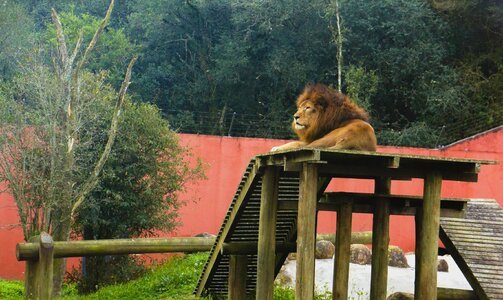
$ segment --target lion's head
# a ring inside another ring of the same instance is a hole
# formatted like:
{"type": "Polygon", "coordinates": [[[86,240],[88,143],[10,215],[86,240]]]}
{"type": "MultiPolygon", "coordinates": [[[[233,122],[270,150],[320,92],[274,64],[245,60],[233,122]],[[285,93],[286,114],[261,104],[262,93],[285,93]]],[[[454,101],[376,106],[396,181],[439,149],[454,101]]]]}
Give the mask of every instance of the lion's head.
{"type": "Polygon", "coordinates": [[[322,137],[331,131],[339,127],[346,121],[356,119],[360,119],[368,122],[368,114],[345,95],[331,88],[321,84],[307,85],[304,90],[297,99],[297,111],[294,115],[294,119],[292,123],[292,127],[294,131],[298,136],[300,140],[309,143],[322,137]]]}

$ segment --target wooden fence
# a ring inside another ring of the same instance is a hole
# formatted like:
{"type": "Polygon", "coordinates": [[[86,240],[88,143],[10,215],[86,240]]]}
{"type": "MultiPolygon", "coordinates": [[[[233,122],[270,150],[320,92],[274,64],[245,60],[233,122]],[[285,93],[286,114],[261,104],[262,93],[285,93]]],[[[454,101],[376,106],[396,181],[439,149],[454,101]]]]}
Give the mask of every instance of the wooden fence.
{"type": "MultiPolygon", "coordinates": [[[[25,282],[25,299],[52,299],[53,273],[53,262],[54,258],[134,254],[157,253],[174,253],[178,252],[189,253],[209,251],[215,242],[215,238],[199,237],[172,238],[124,239],[69,241],[53,241],[52,237],[45,232],[38,236],[34,237],[27,243],[21,243],[16,245],[16,256],[18,261],[26,261],[25,282]]],[[[351,238],[352,243],[370,244],[372,240],[372,232],[353,232],[351,238]]],[[[316,240],[326,240],[335,241],[335,234],[318,234],[316,240]]],[[[249,245],[251,252],[257,252],[257,244],[249,245]]],[[[224,246],[222,250],[232,252],[232,245],[224,246]]],[[[291,252],[295,252],[294,246],[291,252]]]]}

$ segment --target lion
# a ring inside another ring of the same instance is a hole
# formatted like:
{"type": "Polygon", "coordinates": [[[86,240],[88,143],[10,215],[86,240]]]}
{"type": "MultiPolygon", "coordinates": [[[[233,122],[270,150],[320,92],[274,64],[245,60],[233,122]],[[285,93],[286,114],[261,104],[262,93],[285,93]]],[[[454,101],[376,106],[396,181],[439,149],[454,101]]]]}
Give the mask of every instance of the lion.
{"type": "Polygon", "coordinates": [[[272,148],[271,151],[281,151],[300,148],[318,148],[354,150],[372,151],[376,151],[376,138],[373,127],[369,123],[369,116],[367,112],[356,104],[347,96],[323,84],[314,84],[306,86],[304,90],[299,96],[297,100],[297,110],[293,117],[292,126],[293,130],[299,138],[299,140],[272,148]]]}

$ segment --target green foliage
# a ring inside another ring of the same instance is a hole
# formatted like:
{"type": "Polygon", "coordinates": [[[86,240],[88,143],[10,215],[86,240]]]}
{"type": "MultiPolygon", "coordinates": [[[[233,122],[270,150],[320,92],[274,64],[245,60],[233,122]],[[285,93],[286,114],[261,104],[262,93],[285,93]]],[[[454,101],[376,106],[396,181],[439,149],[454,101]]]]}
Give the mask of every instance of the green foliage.
{"type": "MultiPolygon", "coordinates": [[[[156,231],[172,231],[178,224],[178,211],[183,203],[179,200],[178,195],[189,181],[203,178],[202,164],[188,165],[188,159],[190,155],[189,150],[180,146],[178,136],[170,129],[168,124],[153,105],[144,103],[135,104],[128,101],[124,105],[123,120],[117,134],[116,141],[95,190],[89,194],[80,211],[74,227],[75,232],[87,239],[107,239],[156,235],[156,231]]],[[[87,293],[107,285],[125,282],[142,274],[141,263],[129,256],[89,258],[82,262],[83,275],[78,277],[79,290],[87,293]],[[115,268],[107,268],[112,263],[121,267],[115,268]]],[[[92,109],[93,122],[83,136],[79,154],[80,160],[93,160],[100,152],[106,138],[107,121],[112,111],[112,99],[102,98],[102,101],[97,101],[92,109]]],[[[84,175],[88,170],[82,168],[84,175]]]]}
{"type": "Polygon", "coordinates": [[[21,5],[20,5],[14,0],[4,0],[0,2],[0,79],[4,78],[8,78],[14,74],[19,66],[17,64],[18,61],[32,45],[34,37],[33,31],[34,27],[33,21],[21,5]]]}
{"type": "Polygon", "coordinates": [[[171,299],[175,300],[180,299],[193,299],[193,291],[208,255],[207,253],[199,253],[185,256],[186,257],[174,257],[170,259],[164,264],[159,266],[155,266],[143,277],[127,283],[102,288],[96,293],[85,296],[76,296],[74,295],[64,296],[60,299],[171,299]]]}
{"type": "Polygon", "coordinates": [[[9,300],[18,300],[23,299],[24,287],[24,286],[23,282],[19,281],[9,281],[0,279],[0,299],[9,300]]]}
{"type": "MultiPolygon", "coordinates": [[[[108,73],[107,80],[112,83],[116,89],[120,88],[124,71],[132,56],[138,53],[140,47],[131,42],[122,29],[108,28],[101,36],[86,67],[89,71],[98,72],[104,70],[108,73]]],[[[83,33],[83,40],[82,45],[87,45],[100,25],[102,20],[94,16],[85,13],[78,15],[74,12],[74,8],[68,12],[61,12],[59,16],[64,29],[67,40],[67,45],[69,49],[74,49],[80,34],[83,33]]],[[[45,34],[45,39],[52,48],[57,46],[55,26],[51,23],[47,27],[45,34]]]]}

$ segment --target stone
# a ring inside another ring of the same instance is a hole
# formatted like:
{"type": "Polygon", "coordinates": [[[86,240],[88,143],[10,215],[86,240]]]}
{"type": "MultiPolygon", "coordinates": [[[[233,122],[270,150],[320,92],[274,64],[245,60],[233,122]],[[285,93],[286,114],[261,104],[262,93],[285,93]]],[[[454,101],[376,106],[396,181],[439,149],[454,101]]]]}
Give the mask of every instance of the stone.
{"type": "Polygon", "coordinates": [[[216,238],[216,235],[211,234],[207,232],[204,232],[202,233],[197,234],[193,237],[199,237],[212,238],[216,238]]]}
{"type": "Polygon", "coordinates": [[[332,243],[332,242],[326,240],[316,241],[315,255],[315,259],[328,259],[333,257],[335,252],[335,247],[332,243]]]}
{"type": "Polygon", "coordinates": [[[394,267],[404,268],[408,268],[409,267],[406,256],[405,255],[401,248],[397,246],[389,246],[388,251],[388,265],[394,267]]]}
{"type": "Polygon", "coordinates": [[[371,251],[366,245],[360,244],[352,244],[350,247],[350,262],[356,264],[364,265],[372,263],[371,262],[371,251]]]}
{"type": "Polygon", "coordinates": [[[293,279],[291,275],[286,272],[286,270],[285,266],[282,266],[281,270],[280,268],[280,271],[276,277],[275,282],[275,284],[282,286],[289,286],[293,284],[293,279]]]}
{"type": "Polygon", "coordinates": [[[440,258],[438,261],[438,266],[437,268],[438,272],[449,272],[449,267],[447,261],[444,259],[440,258]]]}

